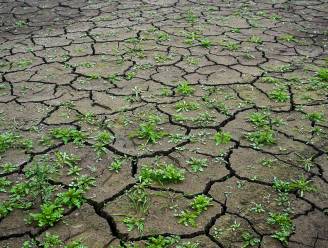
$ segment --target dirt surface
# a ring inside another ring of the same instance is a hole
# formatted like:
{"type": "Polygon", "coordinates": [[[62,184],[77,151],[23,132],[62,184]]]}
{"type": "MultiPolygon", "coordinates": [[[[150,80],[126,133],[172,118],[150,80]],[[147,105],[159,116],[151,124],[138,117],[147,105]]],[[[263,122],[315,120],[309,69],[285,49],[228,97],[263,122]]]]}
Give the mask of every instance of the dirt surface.
{"type": "Polygon", "coordinates": [[[99,247],[198,248],[202,247],[328,248],[328,42],[328,2],[324,0],[301,1],[297,0],[103,0],[41,0],[0,0],[0,247],[65,247],[70,248],[99,247]]]}

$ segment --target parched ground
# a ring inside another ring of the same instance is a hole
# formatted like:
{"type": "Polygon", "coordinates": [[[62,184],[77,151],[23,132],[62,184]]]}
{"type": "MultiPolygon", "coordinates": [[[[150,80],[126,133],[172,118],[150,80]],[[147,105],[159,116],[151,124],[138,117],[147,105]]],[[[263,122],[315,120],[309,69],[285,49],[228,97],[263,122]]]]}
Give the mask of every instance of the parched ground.
{"type": "Polygon", "coordinates": [[[327,54],[328,26],[328,2],[324,0],[102,0],[1,0],[0,8],[0,247],[59,247],[76,248],[95,247],[202,248],[207,247],[328,248],[328,58],[327,54]]]}

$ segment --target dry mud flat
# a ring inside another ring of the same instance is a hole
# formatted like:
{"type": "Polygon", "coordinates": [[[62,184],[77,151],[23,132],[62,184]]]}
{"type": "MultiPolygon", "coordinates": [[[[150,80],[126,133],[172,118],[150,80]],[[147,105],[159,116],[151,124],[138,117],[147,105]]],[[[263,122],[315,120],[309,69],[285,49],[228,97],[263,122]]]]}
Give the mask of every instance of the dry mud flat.
{"type": "Polygon", "coordinates": [[[328,112],[327,1],[262,0],[250,1],[209,0],[59,1],[8,1],[0,1],[0,38],[0,247],[59,247],[76,248],[95,247],[201,248],[205,247],[328,248],[328,112]]]}

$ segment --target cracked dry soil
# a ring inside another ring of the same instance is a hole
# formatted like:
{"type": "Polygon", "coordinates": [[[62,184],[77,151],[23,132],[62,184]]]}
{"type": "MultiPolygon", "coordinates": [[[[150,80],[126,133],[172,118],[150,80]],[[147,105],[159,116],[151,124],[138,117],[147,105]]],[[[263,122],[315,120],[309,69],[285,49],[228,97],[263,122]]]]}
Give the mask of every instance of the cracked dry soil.
{"type": "Polygon", "coordinates": [[[328,2],[324,0],[157,0],[0,0],[0,130],[0,247],[99,247],[198,248],[205,247],[328,248],[328,61],[327,52],[328,2]]]}

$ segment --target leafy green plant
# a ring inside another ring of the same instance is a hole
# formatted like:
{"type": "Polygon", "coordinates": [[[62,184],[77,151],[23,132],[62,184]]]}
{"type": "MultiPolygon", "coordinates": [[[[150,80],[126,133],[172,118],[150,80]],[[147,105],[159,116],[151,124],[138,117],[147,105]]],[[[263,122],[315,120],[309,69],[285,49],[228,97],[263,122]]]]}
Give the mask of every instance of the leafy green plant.
{"type": "Polygon", "coordinates": [[[60,167],[67,166],[72,167],[76,166],[80,159],[79,157],[73,154],[69,154],[65,152],[57,151],[56,153],[55,151],[56,162],[60,167]]]}
{"type": "Polygon", "coordinates": [[[311,181],[304,178],[304,176],[303,176],[299,178],[300,179],[289,181],[284,181],[277,178],[274,178],[273,183],[273,188],[278,191],[281,192],[289,192],[296,191],[300,193],[301,197],[303,197],[305,192],[312,192],[316,191],[316,188],[313,186],[311,181]]]}
{"type": "Polygon", "coordinates": [[[199,159],[191,157],[191,158],[187,160],[187,164],[191,166],[191,171],[194,172],[201,172],[205,169],[204,168],[208,166],[208,160],[206,159],[199,159]]]}
{"type": "Polygon", "coordinates": [[[43,238],[42,243],[41,241],[42,247],[47,248],[53,248],[60,247],[63,243],[61,239],[60,239],[58,235],[48,233],[47,231],[45,235],[43,238]]]}
{"type": "Polygon", "coordinates": [[[263,129],[265,130],[260,130],[252,132],[250,132],[245,135],[248,141],[249,140],[251,142],[254,147],[258,148],[264,145],[272,145],[276,143],[276,141],[275,132],[271,129],[263,129]]]}
{"type": "Polygon", "coordinates": [[[178,217],[178,222],[179,224],[183,224],[185,226],[189,226],[196,227],[196,219],[198,218],[199,214],[197,212],[188,210],[183,210],[179,213],[175,215],[178,217]]]}
{"type": "Polygon", "coordinates": [[[253,236],[254,235],[248,232],[243,232],[245,233],[242,233],[243,244],[242,248],[245,248],[257,246],[260,244],[260,239],[257,238],[253,236]]]}
{"type": "Polygon", "coordinates": [[[171,247],[179,241],[179,237],[173,236],[169,236],[165,237],[160,235],[156,237],[151,237],[147,240],[146,245],[147,248],[167,248],[171,247]]]}
{"type": "Polygon", "coordinates": [[[186,17],[187,22],[191,23],[195,23],[198,18],[194,13],[192,10],[188,10],[185,19],[186,17]]]}
{"type": "Polygon", "coordinates": [[[141,233],[143,233],[144,229],[144,218],[137,218],[132,216],[128,216],[123,219],[123,223],[127,226],[128,231],[134,231],[132,230],[136,229],[141,233]]]}
{"type": "Polygon", "coordinates": [[[80,240],[76,240],[71,242],[70,243],[64,246],[64,248],[88,248],[87,246],[83,244],[80,240]]]}
{"type": "Polygon", "coordinates": [[[316,77],[320,79],[320,80],[324,82],[328,82],[328,68],[323,68],[319,69],[316,73],[316,77]]]}
{"type": "Polygon", "coordinates": [[[22,28],[26,26],[27,26],[28,23],[26,21],[22,20],[18,20],[17,22],[16,20],[15,26],[18,28],[22,28]]]}
{"type": "Polygon", "coordinates": [[[311,112],[313,113],[306,114],[307,118],[312,122],[316,123],[321,122],[324,120],[324,113],[322,112],[311,112]]]}
{"type": "Polygon", "coordinates": [[[184,100],[180,101],[175,104],[176,111],[179,112],[186,112],[195,110],[199,109],[199,104],[195,102],[188,102],[184,100]]]}
{"type": "Polygon", "coordinates": [[[176,248],[200,248],[200,244],[198,243],[187,241],[189,242],[184,242],[180,244],[176,245],[176,248]]]}
{"type": "Polygon", "coordinates": [[[154,56],[155,62],[160,64],[161,63],[165,63],[172,60],[172,58],[173,57],[162,54],[155,54],[155,58],[154,56]]]}
{"type": "Polygon", "coordinates": [[[84,195],[85,191],[81,189],[73,187],[72,187],[67,190],[67,191],[57,194],[57,197],[55,202],[59,205],[63,205],[69,207],[69,208],[74,207],[80,208],[85,201],[84,195]]]}
{"type": "Polygon", "coordinates": [[[205,112],[198,114],[197,117],[193,118],[192,121],[193,123],[197,125],[204,126],[208,125],[214,122],[215,117],[208,112],[206,110],[205,112]]]}
{"type": "Polygon", "coordinates": [[[94,148],[96,153],[98,157],[100,157],[108,152],[107,151],[106,145],[107,147],[114,139],[113,135],[109,132],[107,131],[103,131],[99,133],[98,133],[96,137],[95,138],[95,143],[93,144],[93,148],[94,148]]]}
{"type": "Polygon", "coordinates": [[[74,128],[57,128],[50,131],[50,134],[52,138],[60,140],[65,144],[72,142],[77,145],[81,145],[86,141],[87,137],[87,136],[85,133],[74,128]]]}
{"type": "Polygon", "coordinates": [[[141,168],[139,177],[140,181],[145,182],[150,182],[152,181],[157,182],[162,184],[173,183],[179,183],[183,181],[185,177],[184,176],[185,171],[182,169],[177,168],[177,167],[172,164],[163,164],[159,165],[155,168],[151,168],[148,166],[144,166],[141,168]]]}
{"type": "Polygon", "coordinates": [[[0,180],[0,194],[1,192],[5,192],[7,191],[7,187],[8,187],[13,183],[5,177],[1,177],[0,180]]]}
{"type": "Polygon", "coordinates": [[[214,135],[214,140],[216,144],[216,145],[227,144],[231,141],[232,137],[230,133],[229,132],[219,131],[214,135]]]}
{"type": "Polygon", "coordinates": [[[41,205],[41,212],[37,213],[30,213],[31,221],[36,223],[38,227],[52,226],[57,222],[63,217],[64,210],[61,206],[54,203],[48,202],[41,205]]]}
{"type": "Polygon", "coordinates": [[[170,35],[164,32],[160,31],[158,33],[157,31],[156,38],[157,36],[157,41],[162,42],[171,40],[170,39],[170,35]]]}
{"type": "Polygon", "coordinates": [[[111,164],[109,168],[109,170],[115,171],[117,173],[121,170],[123,161],[122,159],[114,159],[114,160],[111,164]]]}
{"type": "Polygon", "coordinates": [[[279,36],[278,39],[286,42],[296,42],[294,43],[298,42],[298,39],[294,36],[289,34],[286,34],[279,36]]]}
{"type": "Polygon", "coordinates": [[[239,50],[240,46],[238,43],[230,41],[221,41],[220,44],[222,47],[230,51],[235,51],[239,50]]]}
{"type": "Polygon", "coordinates": [[[263,42],[262,38],[254,35],[252,35],[248,40],[249,42],[257,44],[262,44],[263,42]]]}
{"type": "Polygon", "coordinates": [[[15,146],[20,138],[20,136],[10,132],[0,133],[0,154],[3,153],[9,149],[15,146]]]}
{"type": "Polygon", "coordinates": [[[280,79],[275,78],[268,76],[264,76],[266,77],[262,77],[261,80],[263,83],[276,84],[280,83],[280,79]]]}
{"type": "Polygon", "coordinates": [[[268,127],[270,127],[274,125],[277,126],[284,124],[284,123],[281,119],[277,119],[271,118],[270,113],[262,111],[263,112],[254,112],[250,114],[248,120],[254,125],[259,128],[268,127]]]}
{"type": "Polygon", "coordinates": [[[189,84],[187,81],[184,81],[179,83],[176,89],[179,94],[187,96],[192,95],[194,93],[195,89],[191,86],[189,84]]]}
{"type": "Polygon", "coordinates": [[[277,102],[285,102],[289,100],[290,98],[289,94],[284,87],[280,87],[276,88],[272,91],[269,94],[270,99],[271,99],[277,102]]]}
{"type": "Polygon", "coordinates": [[[145,189],[145,184],[141,183],[142,184],[138,184],[131,189],[128,193],[127,195],[131,203],[133,208],[138,212],[140,212],[144,214],[147,213],[150,205],[150,198],[149,194],[145,189]]]}
{"type": "Polygon", "coordinates": [[[188,226],[196,227],[196,221],[199,216],[211,206],[214,205],[211,203],[213,199],[204,195],[199,195],[195,197],[194,197],[190,204],[189,205],[190,210],[188,209],[183,210],[179,213],[175,214],[175,215],[178,219],[178,223],[183,225],[188,226]]]}
{"type": "Polygon", "coordinates": [[[136,132],[130,135],[131,138],[136,137],[140,139],[145,139],[146,141],[146,143],[155,143],[165,136],[166,136],[166,133],[158,129],[156,123],[147,121],[149,122],[140,123],[139,127],[136,132]]]}
{"type": "Polygon", "coordinates": [[[199,40],[200,42],[200,46],[205,48],[209,48],[213,46],[213,45],[212,41],[207,38],[203,38],[199,40]]]}
{"type": "Polygon", "coordinates": [[[79,118],[80,121],[87,123],[91,125],[95,124],[96,122],[96,118],[95,114],[91,112],[86,112],[88,113],[82,114],[80,115],[79,118]]]}
{"type": "Polygon", "coordinates": [[[0,164],[1,172],[4,173],[10,173],[14,171],[18,170],[19,166],[18,168],[18,165],[10,163],[6,163],[1,165],[0,164]]]}
{"type": "Polygon", "coordinates": [[[264,213],[265,211],[265,210],[262,204],[261,203],[257,203],[253,202],[252,201],[253,207],[250,208],[250,211],[256,213],[264,213]]]}
{"type": "Polygon", "coordinates": [[[196,211],[197,213],[201,213],[207,210],[209,206],[211,206],[214,204],[210,203],[214,200],[213,199],[205,195],[199,195],[195,197],[194,197],[190,205],[192,209],[196,211]]]}
{"type": "Polygon", "coordinates": [[[281,228],[273,234],[272,237],[277,239],[283,243],[284,245],[288,245],[288,240],[290,236],[293,232],[294,230],[294,226],[292,221],[288,213],[269,213],[269,218],[268,216],[267,222],[272,225],[277,225],[281,228]]]}

